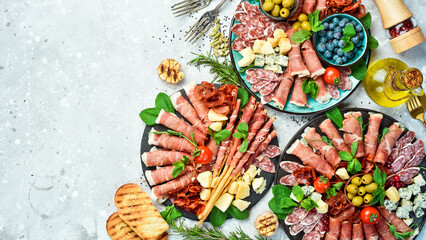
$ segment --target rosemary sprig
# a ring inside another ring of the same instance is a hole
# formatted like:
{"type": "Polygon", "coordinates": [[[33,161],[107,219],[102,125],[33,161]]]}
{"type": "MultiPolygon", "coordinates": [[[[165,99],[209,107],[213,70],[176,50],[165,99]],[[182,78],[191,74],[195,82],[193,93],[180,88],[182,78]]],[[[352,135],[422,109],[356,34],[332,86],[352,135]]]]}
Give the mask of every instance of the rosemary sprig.
{"type": "MultiPolygon", "coordinates": [[[[228,236],[222,232],[222,231],[215,227],[209,227],[201,228],[195,225],[193,227],[189,227],[184,225],[182,220],[178,221],[172,221],[170,225],[171,229],[175,230],[177,235],[181,237],[182,240],[223,240],[221,239],[230,240],[255,240],[251,238],[246,234],[239,226],[236,231],[230,232],[228,236]]],[[[259,235],[254,239],[261,240],[265,240],[267,239],[259,235]]]]}
{"type": "Polygon", "coordinates": [[[222,84],[233,84],[239,87],[241,87],[237,74],[232,66],[228,60],[226,59],[222,62],[219,61],[217,57],[208,53],[206,55],[202,54],[202,53],[198,55],[193,52],[197,56],[188,63],[191,65],[195,65],[199,71],[201,65],[202,66],[204,65],[210,67],[210,73],[214,75],[212,82],[218,82],[222,84]]]}

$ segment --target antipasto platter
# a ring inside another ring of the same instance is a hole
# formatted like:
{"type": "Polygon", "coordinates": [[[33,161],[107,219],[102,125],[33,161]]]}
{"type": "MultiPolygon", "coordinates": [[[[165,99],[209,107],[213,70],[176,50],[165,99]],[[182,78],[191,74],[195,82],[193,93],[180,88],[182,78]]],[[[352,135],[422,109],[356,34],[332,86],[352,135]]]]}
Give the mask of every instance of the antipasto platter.
{"type": "MultiPolygon", "coordinates": [[[[415,138],[415,132],[407,129],[393,117],[371,110],[355,108],[340,110],[345,120],[341,121],[343,132],[324,113],[305,124],[293,137],[285,148],[278,165],[273,188],[274,197],[269,203],[269,207],[280,217],[280,223],[291,240],[333,239],[376,239],[380,236],[384,239],[396,239],[395,236],[412,239],[421,231],[426,220],[424,213],[426,206],[426,181],[424,142],[415,138]],[[287,203],[282,203],[282,208],[274,202],[279,195],[289,198],[287,203]]],[[[334,111],[329,117],[336,120],[338,113],[334,111]]]]}

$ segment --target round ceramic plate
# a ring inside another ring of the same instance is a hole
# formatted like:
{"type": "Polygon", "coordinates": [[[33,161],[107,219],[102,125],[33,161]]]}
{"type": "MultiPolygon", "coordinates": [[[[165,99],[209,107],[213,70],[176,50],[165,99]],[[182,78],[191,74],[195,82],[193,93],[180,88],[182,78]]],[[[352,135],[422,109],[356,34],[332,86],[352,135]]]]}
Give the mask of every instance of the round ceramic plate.
{"type": "MultiPolygon", "coordinates": [[[[304,115],[316,113],[323,112],[327,110],[336,106],[351,95],[356,89],[359,85],[360,81],[356,79],[350,74],[350,79],[352,82],[352,89],[347,91],[343,91],[339,89],[340,95],[340,99],[332,99],[326,104],[322,104],[317,102],[308,95],[308,103],[312,108],[300,107],[290,104],[288,100],[283,110],[279,109],[274,102],[267,103],[267,105],[275,109],[275,110],[293,114],[304,115]]],[[[239,80],[244,87],[249,91],[251,95],[255,96],[260,101],[260,93],[254,93],[251,89],[252,85],[246,79],[246,73],[240,73],[239,70],[241,69],[237,64],[242,58],[241,54],[237,51],[232,50],[232,43],[237,37],[231,30],[232,26],[240,22],[232,18],[229,33],[229,48],[231,61],[233,66],[235,70],[238,74],[239,80]]],[[[370,57],[372,51],[368,50],[364,57],[364,61],[368,64],[370,57]]],[[[258,1],[249,0],[250,3],[255,4],[259,4],[258,1]]],[[[288,99],[290,99],[292,94],[290,91],[288,99]]]]}
{"type": "MultiPolygon", "coordinates": [[[[250,202],[248,209],[252,207],[263,198],[270,188],[274,180],[275,173],[269,173],[261,170],[260,177],[264,177],[266,183],[265,190],[260,194],[255,193],[251,187],[250,190],[250,196],[244,200],[250,202]]],[[[153,146],[148,144],[148,134],[151,130],[153,128],[159,131],[164,131],[168,129],[164,126],[160,125],[152,126],[146,126],[143,133],[141,143],[140,153],[141,155],[145,152],[149,152],[153,146]]],[[[197,215],[194,213],[190,213],[178,207],[177,207],[186,219],[187,218],[198,221],[197,215]]],[[[142,170],[145,173],[146,170],[155,170],[157,167],[147,167],[141,159],[142,170]]],[[[278,146],[278,139],[274,138],[270,144],[278,146]]],[[[169,199],[163,203],[166,206],[171,206],[172,204],[171,200],[169,199]]],[[[276,166],[278,161],[279,156],[271,159],[276,166]]],[[[179,91],[186,99],[188,99],[183,89],[179,91]]],[[[180,113],[176,111],[176,115],[180,118],[184,119],[180,113]]],[[[149,185],[148,180],[147,182],[151,190],[153,186],[149,185]]],[[[205,221],[209,221],[208,217],[205,221]]],[[[145,178],[146,179],[145,174],[143,174],[145,178]]]]}
{"type": "MultiPolygon", "coordinates": [[[[299,158],[295,156],[286,153],[287,149],[298,139],[302,138],[301,136],[306,128],[309,127],[315,128],[317,132],[323,135],[320,129],[319,130],[319,125],[327,118],[325,114],[321,114],[304,125],[300,129],[292,138],[288,143],[284,150],[281,156],[280,161],[291,161],[303,164],[299,158]]],[[[362,113],[363,122],[366,123],[369,121],[369,112],[379,113],[379,112],[367,109],[357,108],[350,108],[346,109],[341,109],[342,116],[343,115],[348,112],[352,112],[356,111],[362,113]]],[[[292,240],[301,240],[304,235],[303,231],[297,235],[294,236],[290,234],[290,230],[289,226],[284,223],[284,221],[280,220],[280,224],[285,231],[288,237],[292,240]]],[[[388,127],[394,123],[398,121],[391,117],[387,115],[383,114],[383,118],[381,124],[379,132],[381,133],[384,127],[388,127]]],[[[276,184],[280,184],[279,182],[282,177],[289,174],[280,168],[278,163],[277,167],[276,176],[274,182],[276,184]]],[[[410,217],[413,218],[414,222],[419,223],[420,231],[423,227],[426,219],[426,215],[420,218],[416,218],[411,210],[410,217]]],[[[426,179],[426,171],[421,168],[420,173],[426,179]]],[[[426,160],[424,159],[420,165],[422,167],[426,167],[426,160]]],[[[421,192],[426,192],[426,185],[421,188],[421,192]]],[[[364,134],[366,133],[368,128],[364,128],[364,134]]],[[[406,129],[401,136],[403,136],[408,130],[406,129]]]]}

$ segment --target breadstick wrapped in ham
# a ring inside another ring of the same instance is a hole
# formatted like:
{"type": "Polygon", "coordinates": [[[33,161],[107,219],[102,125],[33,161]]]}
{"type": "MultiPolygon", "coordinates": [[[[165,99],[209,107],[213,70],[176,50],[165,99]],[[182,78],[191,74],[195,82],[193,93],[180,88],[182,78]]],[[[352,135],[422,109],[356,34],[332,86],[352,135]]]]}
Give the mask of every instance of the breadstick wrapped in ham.
{"type": "Polygon", "coordinates": [[[153,128],[149,134],[148,143],[148,144],[157,146],[172,150],[180,151],[182,152],[191,153],[195,150],[195,146],[188,142],[186,139],[174,136],[171,136],[165,133],[159,134],[153,132],[156,132],[153,128]]]}
{"type": "Polygon", "coordinates": [[[341,159],[336,149],[324,142],[321,137],[316,131],[315,128],[312,128],[308,127],[302,135],[302,136],[313,149],[320,152],[321,156],[323,156],[332,167],[336,166],[340,163],[341,159]]]}
{"type": "Polygon", "coordinates": [[[186,119],[196,128],[205,134],[209,131],[207,127],[203,122],[198,115],[196,111],[188,101],[182,96],[180,92],[176,92],[178,93],[173,94],[170,98],[175,109],[186,119]]]}
{"type": "Polygon", "coordinates": [[[184,175],[166,183],[159,185],[154,186],[152,189],[152,198],[157,200],[158,201],[162,202],[168,198],[167,194],[170,192],[175,191],[181,189],[191,183],[195,181],[197,177],[197,173],[196,171],[192,171],[184,175]]]}
{"type": "Polygon", "coordinates": [[[345,143],[342,137],[338,131],[334,126],[330,119],[325,119],[319,126],[319,127],[324,134],[330,139],[332,140],[332,143],[335,148],[339,151],[345,151],[350,152],[350,150],[348,146],[345,143]]]}
{"type": "Polygon", "coordinates": [[[159,150],[151,150],[150,152],[146,152],[142,154],[141,158],[144,163],[147,167],[158,166],[162,166],[171,165],[176,162],[180,160],[184,156],[188,157],[189,159],[189,165],[193,165],[193,160],[190,154],[189,154],[182,152],[176,151],[172,151],[161,149],[157,149],[159,150]]]}
{"type": "Polygon", "coordinates": [[[343,136],[343,138],[347,146],[351,146],[353,142],[358,142],[358,146],[355,157],[358,158],[365,156],[364,147],[362,140],[363,132],[362,134],[361,124],[358,119],[358,118],[363,117],[362,116],[361,112],[349,112],[344,115],[343,128],[341,130],[345,132],[343,136]]]}
{"type": "MultiPolygon", "coordinates": [[[[175,177],[172,176],[172,174],[174,166],[165,166],[167,167],[162,167],[152,171],[149,170],[145,171],[145,175],[148,181],[148,182],[151,186],[163,183],[171,180],[175,177]]],[[[188,165],[181,171],[177,177],[179,177],[184,175],[189,172],[193,171],[194,169],[193,167],[188,165]]]]}

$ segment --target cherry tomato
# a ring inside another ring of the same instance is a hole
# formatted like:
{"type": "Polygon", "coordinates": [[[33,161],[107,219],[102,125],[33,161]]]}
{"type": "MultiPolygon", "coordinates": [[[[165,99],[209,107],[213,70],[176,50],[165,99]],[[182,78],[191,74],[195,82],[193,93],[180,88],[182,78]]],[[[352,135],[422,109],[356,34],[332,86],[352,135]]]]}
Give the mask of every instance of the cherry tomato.
{"type": "Polygon", "coordinates": [[[368,224],[375,224],[379,221],[380,215],[378,210],[374,207],[370,207],[372,206],[363,208],[360,214],[360,217],[363,223],[368,224]]]}
{"type": "Polygon", "coordinates": [[[198,163],[202,164],[206,164],[210,162],[212,159],[212,152],[208,147],[204,146],[198,146],[198,148],[200,151],[200,155],[196,157],[195,158],[194,160],[198,163]]]}
{"type": "Polygon", "coordinates": [[[324,81],[328,83],[328,84],[332,84],[339,85],[341,80],[340,77],[341,76],[339,70],[333,67],[327,67],[324,76],[324,81]]]}
{"type": "Polygon", "coordinates": [[[329,179],[323,175],[321,176],[316,178],[314,182],[314,186],[315,190],[319,193],[325,193],[327,188],[331,187],[331,183],[329,179]]]}
{"type": "Polygon", "coordinates": [[[394,176],[394,181],[399,182],[400,181],[400,177],[397,175],[394,176]]]}

